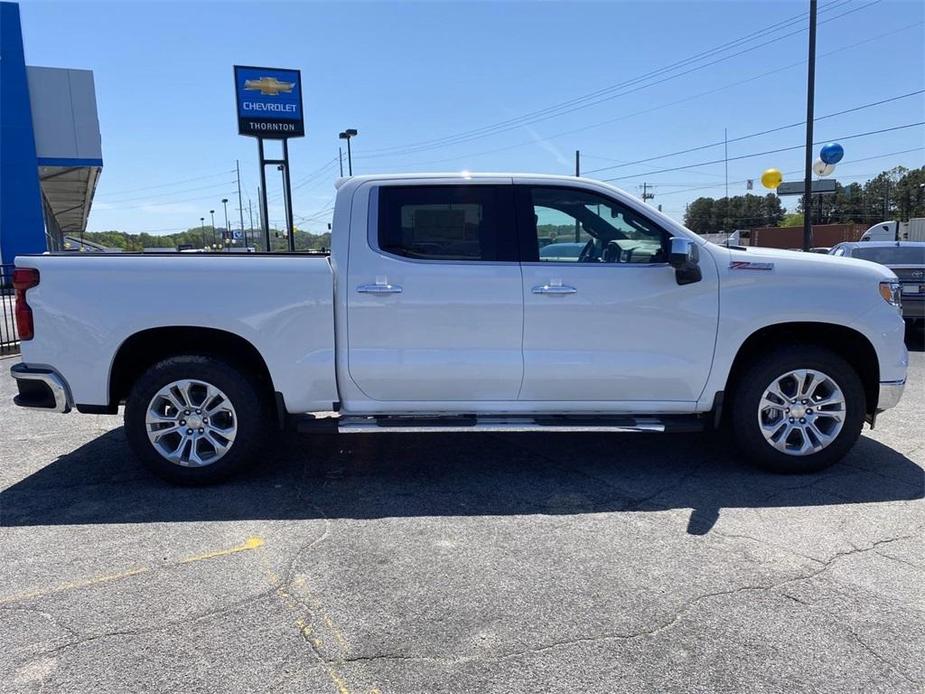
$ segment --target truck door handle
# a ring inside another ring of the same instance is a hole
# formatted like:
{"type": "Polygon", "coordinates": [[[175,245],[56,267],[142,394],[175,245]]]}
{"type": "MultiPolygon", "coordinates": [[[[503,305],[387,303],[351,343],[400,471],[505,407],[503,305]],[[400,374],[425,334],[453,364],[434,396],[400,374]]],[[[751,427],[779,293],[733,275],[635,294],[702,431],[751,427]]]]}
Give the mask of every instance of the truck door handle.
{"type": "Polygon", "coordinates": [[[532,288],[532,293],[537,294],[562,295],[573,294],[577,293],[577,289],[571,286],[559,284],[545,284],[547,285],[536,286],[532,288]]]}
{"type": "Polygon", "coordinates": [[[403,289],[399,286],[390,284],[382,284],[377,283],[373,284],[365,284],[357,286],[357,291],[360,293],[375,294],[393,294],[402,293],[403,289]]]}

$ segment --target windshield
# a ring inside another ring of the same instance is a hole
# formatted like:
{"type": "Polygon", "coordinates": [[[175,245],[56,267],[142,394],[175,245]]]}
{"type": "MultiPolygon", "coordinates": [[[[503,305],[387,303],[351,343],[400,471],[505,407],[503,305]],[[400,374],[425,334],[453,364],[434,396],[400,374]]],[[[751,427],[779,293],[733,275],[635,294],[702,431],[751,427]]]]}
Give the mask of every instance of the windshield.
{"type": "Polygon", "coordinates": [[[925,246],[918,247],[910,246],[902,247],[890,246],[882,247],[859,247],[854,249],[851,254],[852,257],[863,259],[886,265],[917,264],[925,264],[925,246]]]}

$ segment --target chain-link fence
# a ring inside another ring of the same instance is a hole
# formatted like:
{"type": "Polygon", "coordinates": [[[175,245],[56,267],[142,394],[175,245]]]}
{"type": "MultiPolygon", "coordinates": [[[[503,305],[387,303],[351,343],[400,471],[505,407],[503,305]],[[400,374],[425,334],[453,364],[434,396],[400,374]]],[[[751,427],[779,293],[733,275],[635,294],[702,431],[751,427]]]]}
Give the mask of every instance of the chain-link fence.
{"type": "Polygon", "coordinates": [[[15,304],[15,297],[12,283],[13,265],[0,265],[0,355],[12,354],[19,351],[19,340],[16,329],[14,310],[15,304]]]}

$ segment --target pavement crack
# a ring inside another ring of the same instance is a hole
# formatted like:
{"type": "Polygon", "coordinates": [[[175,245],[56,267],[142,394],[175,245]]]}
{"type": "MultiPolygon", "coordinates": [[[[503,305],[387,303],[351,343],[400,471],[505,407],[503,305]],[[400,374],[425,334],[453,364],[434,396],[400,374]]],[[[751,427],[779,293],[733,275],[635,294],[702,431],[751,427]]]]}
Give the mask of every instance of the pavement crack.
{"type": "MultiPolygon", "coordinates": [[[[837,553],[826,560],[821,562],[822,566],[808,573],[781,580],[773,583],[742,586],[700,594],[687,601],[669,618],[653,626],[629,632],[615,632],[592,636],[561,640],[519,651],[508,652],[498,657],[499,660],[514,658],[578,644],[612,640],[630,640],[653,636],[669,629],[682,620],[685,615],[701,602],[712,599],[729,597],[748,592],[770,592],[775,591],[783,586],[813,579],[824,573],[838,561],[852,555],[873,551],[882,545],[913,537],[913,534],[879,540],[868,546],[837,553]]],[[[864,642],[849,625],[837,620],[839,624],[844,626],[856,641],[879,660],[898,672],[905,679],[914,683],[895,663],[890,662],[864,642]]],[[[784,598],[808,607],[812,605],[784,591],[776,593],[784,598]]]]}

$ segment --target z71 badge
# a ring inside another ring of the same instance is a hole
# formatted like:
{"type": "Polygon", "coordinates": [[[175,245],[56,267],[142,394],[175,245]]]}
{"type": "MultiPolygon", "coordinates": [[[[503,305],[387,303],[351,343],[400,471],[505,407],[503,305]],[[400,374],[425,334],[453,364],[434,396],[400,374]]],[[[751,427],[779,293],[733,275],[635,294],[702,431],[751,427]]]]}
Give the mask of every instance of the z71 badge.
{"type": "Polygon", "coordinates": [[[729,267],[733,270],[754,270],[771,271],[774,267],[774,263],[768,262],[735,261],[734,261],[731,261],[729,267]]]}

